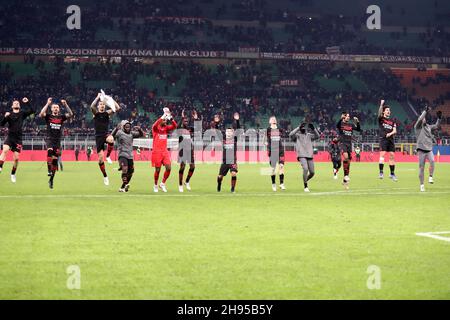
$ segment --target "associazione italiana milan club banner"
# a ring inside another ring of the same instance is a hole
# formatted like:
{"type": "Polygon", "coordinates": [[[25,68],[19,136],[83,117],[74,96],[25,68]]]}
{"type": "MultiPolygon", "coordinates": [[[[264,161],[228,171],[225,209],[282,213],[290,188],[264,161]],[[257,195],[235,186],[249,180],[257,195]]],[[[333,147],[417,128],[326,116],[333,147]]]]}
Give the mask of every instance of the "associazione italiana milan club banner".
{"type": "Polygon", "coordinates": [[[380,55],[348,55],[313,53],[289,53],[267,52],[258,52],[255,47],[250,50],[241,50],[240,52],[197,50],[168,50],[142,49],[118,49],[90,48],[50,48],[28,47],[13,48],[9,47],[0,47],[0,55],[39,55],[62,56],[96,56],[119,57],[139,57],[146,58],[159,57],[182,58],[234,58],[257,59],[282,60],[326,61],[357,62],[366,62],[409,63],[450,63],[450,57],[430,57],[408,56],[380,55]]]}

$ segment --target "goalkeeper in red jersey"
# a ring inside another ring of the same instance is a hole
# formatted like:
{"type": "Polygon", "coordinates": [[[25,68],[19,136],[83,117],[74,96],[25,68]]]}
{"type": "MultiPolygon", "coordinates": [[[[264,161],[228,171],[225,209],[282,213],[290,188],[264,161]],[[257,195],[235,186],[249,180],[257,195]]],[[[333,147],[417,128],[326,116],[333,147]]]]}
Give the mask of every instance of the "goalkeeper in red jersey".
{"type": "Polygon", "coordinates": [[[171,169],[171,159],[170,154],[167,148],[167,140],[168,136],[171,132],[177,128],[177,123],[173,118],[168,108],[163,108],[164,114],[153,124],[152,129],[153,140],[152,155],[152,166],[155,167],[154,180],[154,192],[158,192],[158,184],[160,171],[163,164],[165,168],[164,175],[162,181],[159,186],[163,192],[167,192],[167,187],[166,189],[165,183],[170,175],[171,169]]]}

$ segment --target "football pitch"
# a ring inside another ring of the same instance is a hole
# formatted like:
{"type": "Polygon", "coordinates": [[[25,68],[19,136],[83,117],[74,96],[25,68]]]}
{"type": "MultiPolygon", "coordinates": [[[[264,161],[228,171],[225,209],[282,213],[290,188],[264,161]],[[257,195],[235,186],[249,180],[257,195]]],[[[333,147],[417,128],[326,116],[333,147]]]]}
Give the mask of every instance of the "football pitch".
{"type": "Polygon", "coordinates": [[[221,194],[216,193],[216,180],[219,164],[199,164],[191,181],[192,192],[178,193],[178,165],[174,164],[168,183],[169,193],[152,193],[153,170],[148,163],[137,163],[129,194],[117,192],[121,182],[116,163],[107,167],[111,186],[105,187],[96,162],[65,162],[63,171],[56,174],[54,191],[48,188],[45,163],[21,163],[17,173],[17,184],[9,181],[10,161],[0,175],[0,299],[450,299],[450,164],[437,163],[434,186],[426,183],[427,192],[419,193],[418,164],[402,163],[397,166],[398,183],[388,179],[378,180],[377,163],[352,163],[350,189],[346,192],[341,185],[342,173],[339,180],[332,180],[331,163],[316,163],[316,175],[310,183],[311,194],[304,194],[298,163],[287,164],[285,183],[288,190],[272,192],[266,164],[240,164],[236,194],[229,193],[230,176],[225,177],[221,194]]]}

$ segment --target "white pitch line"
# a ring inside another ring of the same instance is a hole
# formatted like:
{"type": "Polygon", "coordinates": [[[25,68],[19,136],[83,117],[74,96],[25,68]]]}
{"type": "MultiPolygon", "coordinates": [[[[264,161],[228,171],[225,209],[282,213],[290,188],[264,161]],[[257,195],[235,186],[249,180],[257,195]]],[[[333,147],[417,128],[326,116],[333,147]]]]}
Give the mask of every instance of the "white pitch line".
{"type": "Polygon", "coordinates": [[[416,233],[417,236],[427,237],[431,238],[448,242],[450,242],[450,237],[443,237],[438,235],[441,234],[450,234],[450,231],[443,231],[439,232],[432,232],[416,233]]]}
{"type": "MultiPolygon", "coordinates": [[[[158,198],[167,197],[266,197],[270,196],[281,197],[306,197],[329,196],[359,196],[368,195],[366,196],[374,195],[378,196],[383,195],[411,195],[411,192],[394,192],[396,193],[388,192],[354,192],[350,190],[330,192],[292,193],[238,193],[232,194],[228,193],[208,194],[122,194],[80,195],[0,195],[0,199],[49,199],[68,198],[66,199],[75,198],[83,198],[87,199],[92,198],[103,198],[101,199],[114,198],[141,197],[145,198],[160,197],[158,198]]],[[[423,196],[441,194],[450,194],[450,191],[440,191],[424,193],[417,192],[418,195],[423,196]]]]}

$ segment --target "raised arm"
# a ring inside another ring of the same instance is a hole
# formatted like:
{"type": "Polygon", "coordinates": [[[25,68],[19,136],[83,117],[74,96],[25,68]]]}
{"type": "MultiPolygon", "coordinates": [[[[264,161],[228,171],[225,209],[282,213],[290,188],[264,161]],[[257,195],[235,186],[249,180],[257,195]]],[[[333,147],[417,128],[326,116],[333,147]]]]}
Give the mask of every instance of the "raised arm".
{"type": "Polygon", "coordinates": [[[39,114],[40,119],[41,118],[45,118],[45,117],[47,113],[48,108],[52,102],[52,98],[48,98],[46,105],[42,108],[39,114]]]}
{"type": "Polygon", "coordinates": [[[437,120],[435,124],[434,125],[430,125],[430,129],[432,130],[436,129],[440,126],[442,119],[442,111],[437,111],[437,120]]]}
{"type": "Polygon", "coordinates": [[[300,129],[300,126],[299,126],[295,128],[289,133],[289,136],[290,138],[295,140],[296,138],[297,131],[298,133],[300,129]]]}
{"type": "Polygon", "coordinates": [[[35,113],[35,110],[29,105],[29,101],[27,97],[24,97],[22,100],[23,103],[27,106],[27,110],[24,113],[24,118],[25,118],[35,113]]]}
{"type": "Polygon", "coordinates": [[[177,127],[177,122],[175,121],[176,120],[172,118],[170,121],[171,121],[171,123],[167,125],[167,129],[168,131],[172,131],[176,129],[177,127]]]}
{"type": "Polygon", "coordinates": [[[361,132],[361,128],[359,119],[356,117],[352,118],[354,119],[353,129],[356,131],[361,132]]]}
{"type": "Polygon", "coordinates": [[[160,127],[160,125],[163,120],[162,118],[158,118],[154,123],[152,126],[152,132],[159,131],[160,127]]]}
{"type": "Polygon", "coordinates": [[[315,126],[311,123],[309,125],[310,130],[314,133],[310,133],[311,136],[312,134],[311,140],[316,140],[320,138],[320,134],[315,126]]]}
{"type": "Polygon", "coordinates": [[[145,134],[143,130],[139,127],[135,127],[133,133],[132,131],[133,138],[140,138],[144,136],[145,134]]]}
{"type": "Polygon", "coordinates": [[[233,129],[239,129],[241,128],[240,121],[240,117],[239,113],[235,112],[233,116],[233,129]]]}
{"type": "Polygon", "coordinates": [[[385,100],[381,100],[378,112],[378,118],[381,118],[383,115],[383,108],[385,100]]]}
{"type": "Polygon", "coordinates": [[[110,115],[110,116],[115,113],[116,113],[121,110],[120,105],[114,100],[113,99],[115,106],[115,111],[114,111],[111,109],[107,110],[108,115],[110,115]]]}
{"type": "Polygon", "coordinates": [[[422,128],[423,119],[425,119],[427,113],[428,107],[426,107],[426,111],[425,109],[419,117],[414,126],[415,129],[419,129],[422,128]]]}
{"type": "Polygon", "coordinates": [[[102,93],[98,93],[97,97],[94,100],[91,104],[90,107],[92,113],[94,116],[97,112],[97,108],[96,107],[100,98],[101,94],[102,93]]]}
{"type": "Polygon", "coordinates": [[[121,130],[121,123],[119,122],[116,127],[116,129],[115,127],[111,134],[115,139],[116,137],[116,136],[119,130],[121,130]]]}
{"type": "Polygon", "coordinates": [[[67,119],[73,118],[74,114],[72,110],[69,106],[66,100],[62,99],[64,100],[61,100],[62,105],[67,109],[67,113],[65,115],[67,119]]]}

